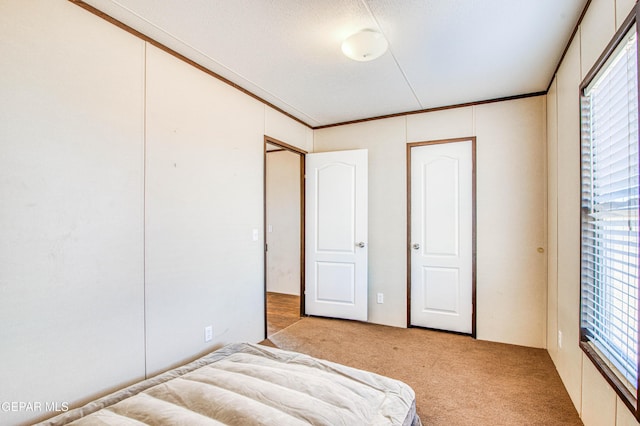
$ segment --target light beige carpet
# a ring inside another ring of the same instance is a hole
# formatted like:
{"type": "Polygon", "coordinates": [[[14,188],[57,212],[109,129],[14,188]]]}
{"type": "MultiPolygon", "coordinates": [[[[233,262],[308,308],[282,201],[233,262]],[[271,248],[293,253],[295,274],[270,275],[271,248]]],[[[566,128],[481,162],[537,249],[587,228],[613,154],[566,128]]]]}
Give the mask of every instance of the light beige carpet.
{"type": "Polygon", "coordinates": [[[546,350],[474,340],[469,337],[419,329],[404,329],[357,322],[308,317],[271,336],[262,343],[287,350],[292,350],[399,379],[410,385],[416,393],[417,411],[425,425],[577,425],[582,424],[546,350]]]}

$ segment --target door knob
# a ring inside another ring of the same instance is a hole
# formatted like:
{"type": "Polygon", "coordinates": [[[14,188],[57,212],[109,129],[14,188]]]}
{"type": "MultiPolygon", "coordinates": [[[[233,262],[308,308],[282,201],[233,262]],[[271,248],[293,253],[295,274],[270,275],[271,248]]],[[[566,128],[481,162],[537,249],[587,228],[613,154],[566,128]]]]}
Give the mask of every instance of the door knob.
{"type": "Polygon", "coordinates": [[[363,242],[358,242],[360,243],[356,243],[356,246],[360,248],[364,248],[365,247],[365,243],[363,242]]]}
{"type": "Polygon", "coordinates": [[[418,243],[414,243],[412,246],[413,249],[415,250],[419,250],[420,248],[420,244],[418,243]]]}

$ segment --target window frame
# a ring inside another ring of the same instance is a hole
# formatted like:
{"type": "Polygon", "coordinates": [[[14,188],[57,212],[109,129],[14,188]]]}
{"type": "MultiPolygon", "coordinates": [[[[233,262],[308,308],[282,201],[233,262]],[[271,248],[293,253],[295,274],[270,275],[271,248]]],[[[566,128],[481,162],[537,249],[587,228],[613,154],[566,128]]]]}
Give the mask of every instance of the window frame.
{"type": "MultiPolygon", "coordinates": [[[[611,369],[607,360],[602,358],[598,351],[591,346],[586,331],[581,327],[582,321],[582,300],[583,282],[580,278],[580,341],[579,346],[586,355],[632,413],[636,419],[640,420],[640,384],[640,373],[635,384],[635,394],[627,387],[615,372],[611,369]]],[[[605,66],[620,44],[626,37],[629,31],[635,27],[637,35],[640,38],[640,26],[637,19],[640,9],[640,4],[636,3],[631,12],[627,17],[594,65],[585,77],[579,87],[579,99],[582,99],[587,88],[605,66]]],[[[640,46],[639,42],[635,50],[638,57],[638,67],[637,78],[639,79],[638,90],[640,95],[640,46]]],[[[581,246],[580,255],[580,263],[582,271],[583,254],[582,245],[583,222],[581,218],[580,223],[581,246]]],[[[582,135],[580,135],[580,170],[582,170],[582,135]]],[[[636,313],[637,317],[640,323],[640,306],[636,313]]],[[[638,119],[640,124],[640,106],[638,112],[638,119]]],[[[580,114],[580,123],[582,129],[582,114],[580,114]]],[[[582,112],[582,102],[580,102],[580,113],[582,112]]],[[[581,172],[581,188],[583,183],[583,178],[581,172]]],[[[638,368],[640,372],[640,358],[639,356],[638,368]]],[[[640,342],[640,329],[637,336],[640,342]]]]}

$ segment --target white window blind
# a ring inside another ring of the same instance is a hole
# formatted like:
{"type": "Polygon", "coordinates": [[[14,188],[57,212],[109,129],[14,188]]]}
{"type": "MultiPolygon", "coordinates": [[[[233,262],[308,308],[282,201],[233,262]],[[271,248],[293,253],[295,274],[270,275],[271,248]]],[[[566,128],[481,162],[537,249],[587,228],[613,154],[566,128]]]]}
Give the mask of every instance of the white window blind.
{"type": "Polygon", "coordinates": [[[581,160],[582,210],[581,317],[582,340],[586,341],[607,359],[609,365],[630,389],[636,389],[638,381],[638,219],[639,197],[637,47],[635,27],[620,43],[607,62],[583,93],[581,108],[582,156],[581,160]]]}

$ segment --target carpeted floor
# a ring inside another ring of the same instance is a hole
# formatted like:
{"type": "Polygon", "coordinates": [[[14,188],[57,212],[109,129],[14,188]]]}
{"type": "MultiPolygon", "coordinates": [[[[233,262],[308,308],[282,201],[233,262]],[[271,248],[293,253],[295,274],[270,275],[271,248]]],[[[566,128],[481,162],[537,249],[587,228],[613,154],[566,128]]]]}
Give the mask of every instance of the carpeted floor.
{"type": "Polygon", "coordinates": [[[419,329],[404,329],[350,321],[307,317],[276,333],[262,343],[283,349],[297,351],[357,368],[371,371],[401,380],[410,385],[416,393],[417,410],[424,425],[576,425],[582,424],[546,350],[474,340],[469,337],[419,329]]]}

